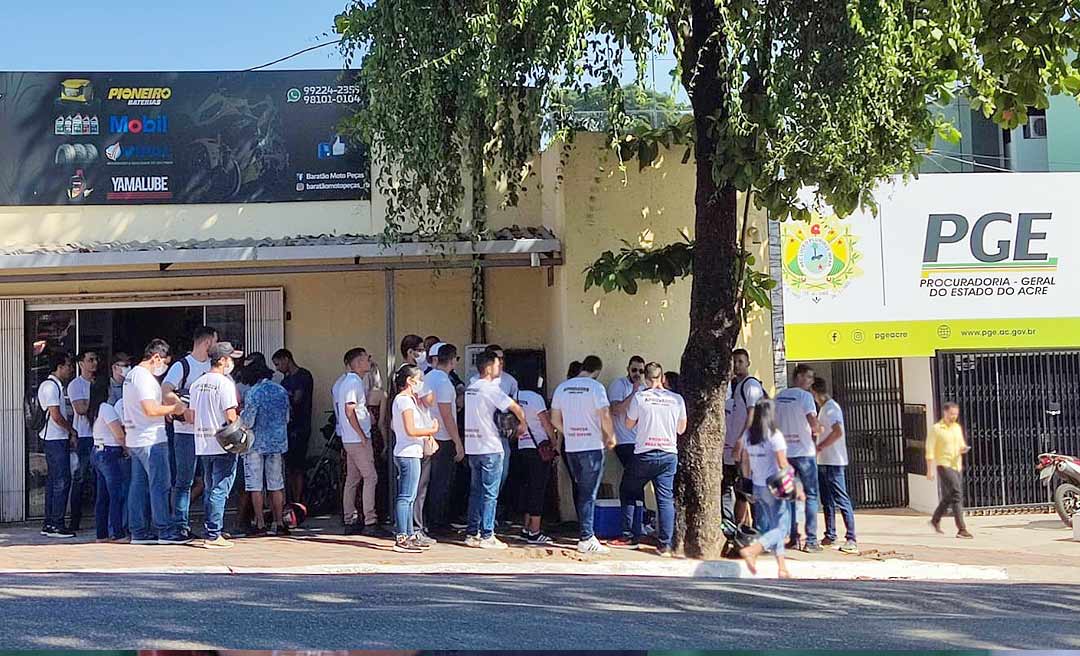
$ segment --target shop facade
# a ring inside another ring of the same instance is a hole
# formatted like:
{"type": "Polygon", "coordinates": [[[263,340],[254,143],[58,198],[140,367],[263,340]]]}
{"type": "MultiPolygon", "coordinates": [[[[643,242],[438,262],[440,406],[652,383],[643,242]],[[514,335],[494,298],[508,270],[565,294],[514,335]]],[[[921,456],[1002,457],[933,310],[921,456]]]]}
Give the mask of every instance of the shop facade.
{"type": "Polygon", "coordinates": [[[874,194],[880,208],[877,217],[861,212],[842,222],[822,211],[811,223],[776,226],[773,270],[783,281],[783,345],[788,370],[799,362],[812,362],[831,383],[849,421],[848,443],[855,475],[848,478],[852,496],[867,506],[908,506],[928,512],[937,504],[936,485],[925,480],[925,436],[945,401],[957,402],[972,451],[965,461],[965,494],[969,508],[1044,506],[1050,498],[1034,472],[1039,453],[1080,453],[1080,265],[1073,255],[1080,245],[1080,221],[1071,192],[1080,184],[1080,173],[997,173],[975,175],[938,175],[884,185],[874,194]]]}

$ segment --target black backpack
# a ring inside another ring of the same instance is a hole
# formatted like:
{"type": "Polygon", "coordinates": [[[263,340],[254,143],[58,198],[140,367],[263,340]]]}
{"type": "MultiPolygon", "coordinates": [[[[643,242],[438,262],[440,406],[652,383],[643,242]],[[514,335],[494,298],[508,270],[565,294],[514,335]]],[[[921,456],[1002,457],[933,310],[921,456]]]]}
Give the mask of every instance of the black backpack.
{"type": "MultiPolygon", "coordinates": [[[[38,398],[38,389],[28,394],[24,407],[27,427],[36,434],[40,434],[45,428],[48,422],[48,414],[46,409],[41,407],[38,398]]],[[[62,402],[63,396],[63,389],[61,385],[57,380],[51,377],[46,380],[50,381],[57,386],[62,402]]]]}
{"type": "MultiPolygon", "coordinates": [[[[755,377],[751,376],[748,376],[737,384],[735,388],[741,397],[745,407],[748,407],[745,391],[745,385],[748,381],[753,380],[757,382],[762,391],[762,399],[766,399],[770,398],[761,381],[755,377]]],[[[734,390],[733,392],[733,398],[734,396],[734,390]]]]}

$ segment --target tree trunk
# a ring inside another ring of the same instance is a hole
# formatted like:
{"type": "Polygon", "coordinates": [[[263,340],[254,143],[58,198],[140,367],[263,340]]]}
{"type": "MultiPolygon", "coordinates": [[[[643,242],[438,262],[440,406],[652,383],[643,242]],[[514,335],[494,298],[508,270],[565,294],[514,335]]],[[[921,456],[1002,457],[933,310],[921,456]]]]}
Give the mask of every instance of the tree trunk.
{"type": "Polygon", "coordinates": [[[711,157],[703,155],[714,150],[699,127],[697,147],[699,154],[696,165],[695,236],[689,335],[681,365],[680,386],[687,402],[688,429],[680,444],[676,489],[678,516],[676,533],[681,550],[687,557],[713,559],[719,557],[722,546],[720,483],[725,426],[725,404],[731,372],[731,353],[741,328],[735,309],[736,298],[737,194],[730,184],[718,189],[713,180],[711,157]]]}

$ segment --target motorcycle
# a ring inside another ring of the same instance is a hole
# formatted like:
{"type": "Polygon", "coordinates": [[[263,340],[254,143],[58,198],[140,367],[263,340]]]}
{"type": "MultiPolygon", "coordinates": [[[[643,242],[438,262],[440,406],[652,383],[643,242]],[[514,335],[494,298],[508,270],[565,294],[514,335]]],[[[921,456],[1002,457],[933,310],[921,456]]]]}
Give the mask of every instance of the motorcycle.
{"type": "Polygon", "coordinates": [[[1036,469],[1039,473],[1040,482],[1053,490],[1054,506],[1060,518],[1067,526],[1072,527],[1072,516],[1080,511],[1080,458],[1050,452],[1041,454],[1036,469]],[[1055,474],[1057,483],[1054,487],[1055,474]]]}

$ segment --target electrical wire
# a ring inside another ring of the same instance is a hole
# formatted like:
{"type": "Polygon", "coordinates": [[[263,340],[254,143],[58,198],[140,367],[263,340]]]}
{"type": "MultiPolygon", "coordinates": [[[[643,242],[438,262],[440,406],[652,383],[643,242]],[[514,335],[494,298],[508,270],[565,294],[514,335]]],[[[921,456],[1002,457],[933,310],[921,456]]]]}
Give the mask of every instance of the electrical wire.
{"type": "Polygon", "coordinates": [[[298,51],[270,62],[244,70],[243,72],[251,72],[272,66],[305,53],[331,45],[340,43],[343,39],[337,39],[335,40],[312,46],[298,51]]]}

